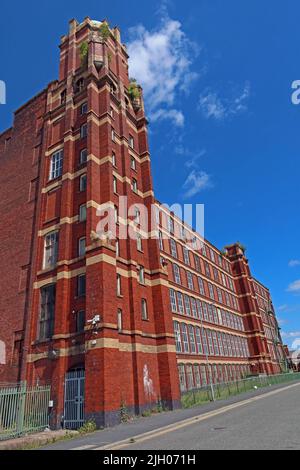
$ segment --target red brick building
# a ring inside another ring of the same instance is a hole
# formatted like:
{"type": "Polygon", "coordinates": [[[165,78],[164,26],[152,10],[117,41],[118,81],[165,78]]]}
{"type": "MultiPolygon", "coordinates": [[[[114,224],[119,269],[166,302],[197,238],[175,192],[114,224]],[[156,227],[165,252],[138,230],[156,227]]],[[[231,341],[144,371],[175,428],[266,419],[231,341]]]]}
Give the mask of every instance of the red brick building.
{"type": "Polygon", "coordinates": [[[59,425],[63,419],[68,427],[76,427],[86,419],[94,419],[100,426],[119,422],[122,409],[137,413],[160,401],[172,409],[180,406],[180,390],[201,386],[210,381],[231,380],[252,373],[278,373],[285,368],[285,355],[269,291],[253,278],[242,248],[237,244],[227,247],[223,253],[201,237],[156,201],[153,192],[146,121],[141,88],[129,81],[127,48],[121,42],[119,30],[87,18],[80,24],[71,20],[68,35],[61,37],[59,78],[16,112],[13,127],[0,135],[1,195],[0,204],[1,222],[0,373],[0,383],[26,380],[30,383],[51,383],[54,406],[52,413],[53,425],[59,425]],[[108,213],[114,221],[115,236],[107,230],[103,237],[97,228],[108,213]],[[125,197],[129,212],[121,207],[125,197]],[[143,230],[145,218],[151,228],[143,230]],[[158,225],[153,228],[153,218],[158,225]]]}

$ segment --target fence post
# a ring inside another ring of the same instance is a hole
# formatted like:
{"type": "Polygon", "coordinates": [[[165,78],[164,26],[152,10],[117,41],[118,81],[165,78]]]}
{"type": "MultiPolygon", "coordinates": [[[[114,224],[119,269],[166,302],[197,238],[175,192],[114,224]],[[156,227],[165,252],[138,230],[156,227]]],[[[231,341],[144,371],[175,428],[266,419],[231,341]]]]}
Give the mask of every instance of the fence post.
{"type": "Polygon", "coordinates": [[[25,408],[26,396],[26,381],[23,381],[20,387],[19,394],[19,402],[17,420],[17,434],[18,436],[22,435],[23,431],[24,419],[25,408]]]}

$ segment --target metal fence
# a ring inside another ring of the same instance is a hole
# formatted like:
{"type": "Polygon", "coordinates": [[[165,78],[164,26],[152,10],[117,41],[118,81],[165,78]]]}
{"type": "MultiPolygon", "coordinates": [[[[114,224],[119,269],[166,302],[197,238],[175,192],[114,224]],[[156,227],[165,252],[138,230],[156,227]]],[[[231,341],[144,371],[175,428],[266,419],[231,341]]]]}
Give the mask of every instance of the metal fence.
{"type": "Polygon", "coordinates": [[[212,401],[213,399],[212,392],[214,393],[214,397],[216,400],[225,399],[231,396],[240,394],[251,390],[283,383],[300,380],[300,373],[285,373],[287,374],[259,376],[251,377],[230,382],[216,383],[199,388],[195,388],[187,391],[182,391],[182,407],[187,408],[207,402],[212,401]]]}
{"type": "Polygon", "coordinates": [[[4,384],[0,386],[0,440],[18,437],[24,434],[40,431],[46,428],[49,424],[49,414],[50,386],[42,386],[28,387],[25,382],[20,384],[8,386],[4,384]]]}

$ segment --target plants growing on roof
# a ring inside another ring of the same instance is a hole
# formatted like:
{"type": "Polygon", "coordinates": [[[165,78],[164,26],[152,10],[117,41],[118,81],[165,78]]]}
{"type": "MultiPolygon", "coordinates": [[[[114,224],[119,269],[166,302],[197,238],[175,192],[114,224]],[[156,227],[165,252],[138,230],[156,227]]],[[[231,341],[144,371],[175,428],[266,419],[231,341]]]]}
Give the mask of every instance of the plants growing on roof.
{"type": "Polygon", "coordinates": [[[141,95],[140,90],[135,79],[131,79],[130,82],[128,89],[128,93],[130,98],[132,101],[137,100],[139,99],[141,95]]]}
{"type": "Polygon", "coordinates": [[[107,22],[104,22],[100,25],[99,30],[99,34],[100,36],[104,41],[108,39],[110,35],[110,30],[107,22]]]}
{"type": "Polygon", "coordinates": [[[86,64],[88,55],[88,43],[85,41],[80,44],[80,55],[81,63],[82,65],[86,64]]]}
{"type": "Polygon", "coordinates": [[[237,244],[237,246],[243,251],[244,255],[247,249],[246,246],[241,243],[239,241],[235,244],[237,244]]]}

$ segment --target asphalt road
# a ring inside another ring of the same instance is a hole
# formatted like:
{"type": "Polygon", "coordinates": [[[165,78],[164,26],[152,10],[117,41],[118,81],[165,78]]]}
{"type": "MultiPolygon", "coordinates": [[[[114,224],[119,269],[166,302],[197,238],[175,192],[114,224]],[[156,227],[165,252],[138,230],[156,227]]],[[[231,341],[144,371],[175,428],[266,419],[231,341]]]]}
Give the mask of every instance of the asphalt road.
{"type": "Polygon", "coordinates": [[[187,410],[179,410],[169,413],[164,413],[147,418],[140,418],[131,422],[68,441],[63,441],[44,447],[45,450],[123,450],[127,451],[142,450],[216,450],[230,449],[234,450],[253,449],[300,449],[300,381],[287,386],[277,386],[250,392],[222,401],[211,403],[187,410]]]}
{"type": "Polygon", "coordinates": [[[298,386],[264,398],[238,407],[214,417],[209,417],[201,422],[184,427],[132,445],[121,448],[127,450],[225,450],[230,449],[235,450],[300,449],[300,387],[298,386]]]}

